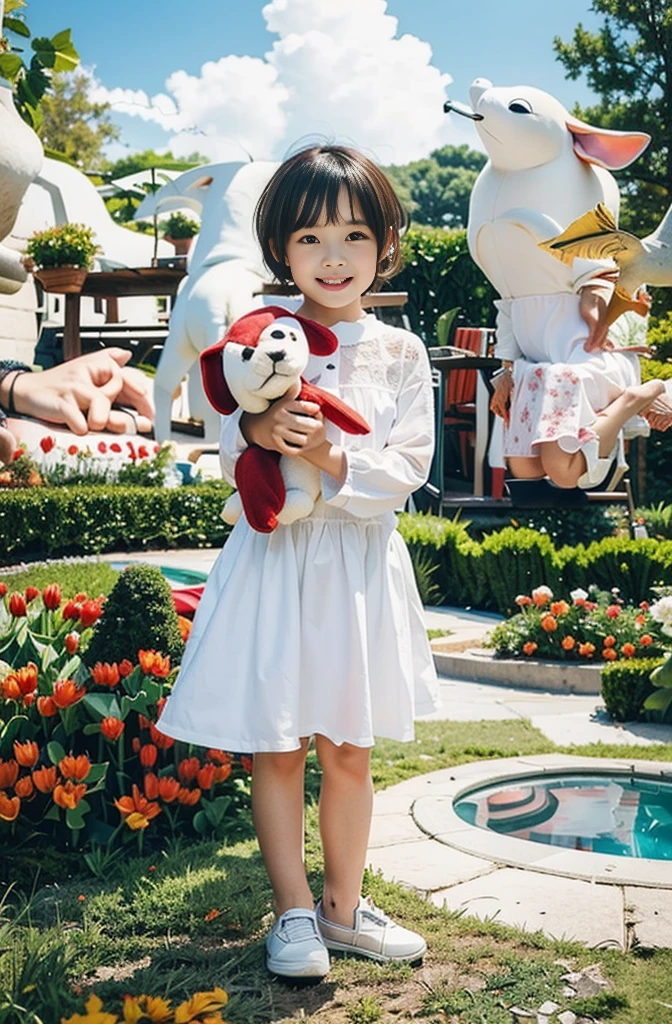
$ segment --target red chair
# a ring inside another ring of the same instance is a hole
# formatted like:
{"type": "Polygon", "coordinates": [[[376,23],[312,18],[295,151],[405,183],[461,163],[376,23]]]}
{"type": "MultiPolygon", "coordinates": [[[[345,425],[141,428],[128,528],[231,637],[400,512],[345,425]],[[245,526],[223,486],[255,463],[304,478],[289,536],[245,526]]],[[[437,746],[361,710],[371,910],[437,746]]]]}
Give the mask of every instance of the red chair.
{"type": "MultiPolygon", "coordinates": [[[[450,373],[447,379],[445,399],[444,424],[444,431],[457,431],[460,453],[461,470],[464,477],[469,477],[469,451],[474,448],[476,421],[476,404],[475,404],[478,370],[460,369],[450,373]]],[[[457,327],[451,348],[479,355],[483,354],[483,331],[479,328],[457,327]]]]}

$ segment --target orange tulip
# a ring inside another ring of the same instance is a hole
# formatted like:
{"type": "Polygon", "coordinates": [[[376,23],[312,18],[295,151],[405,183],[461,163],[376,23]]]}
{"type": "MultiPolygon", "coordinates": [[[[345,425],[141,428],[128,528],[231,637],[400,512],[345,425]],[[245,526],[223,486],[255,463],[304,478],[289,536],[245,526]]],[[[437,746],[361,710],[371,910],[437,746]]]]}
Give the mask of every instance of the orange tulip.
{"type": "Polygon", "coordinates": [[[34,792],[34,785],[30,776],[24,776],[15,783],[14,789],[16,796],[25,799],[30,798],[34,792]]]}
{"type": "MultiPolygon", "coordinates": [[[[531,641],[527,641],[523,646],[522,650],[525,655],[530,656],[537,650],[538,646],[535,642],[531,641]]],[[[242,763],[242,757],[241,760],[242,763]]]]}
{"type": "MultiPolygon", "coordinates": [[[[247,773],[251,775],[253,772],[253,758],[246,755],[240,755],[240,761],[242,766],[247,773]]],[[[537,645],[535,644],[535,650],[537,645]]]]}
{"type": "Polygon", "coordinates": [[[157,677],[164,678],[168,676],[170,671],[170,660],[168,656],[163,657],[162,655],[153,650],[145,651],[138,651],[138,660],[142,670],[145,675],[153,675],[157,677]]]}
{"type": "Polygon", "coordinates": [[[576,641],[574,637],[570,635],[566,635],[561,642],[561,645],[564,650],[569,651],[573,649],[576,645],[576,641]]]}
{"type": "Polygon", "coordinates": [[[202,789],[207,790],[211,788],[214,782],[216,766],[210,763],[200,768],[197,774],[197,780],[198,786],[202,789]]]}
{"type": "Polygon", "coordinates": [[[72,705],[82,699],[86,693],[86,688],[82,686],[77,687],[73,680],[68,679],[58,680],[54,683],[53,696],[53,700],[58,708],[65,708],[72,705]]]}
{"type": "Polygon", "coordinates": [[[97,662],[91,670],[91,675],[94,681],[97,685],[104,686],[111,688],[117,685],[120,680],[120,675],[117,663],[105,663],[97,662]]]}
{"type": "Polygon", "coordinates": [[[0,790],[0,819],[11,822],[15,820],[20,812],[21,802],[18,796],[11,798],[4,792],[0,790]]]}
{"type": "Polygon", "coordinates": [[[132,796],[123,796],[113,802],[126,822],[131,829],[145,828],[153,818],[161,812],[160,804],[148,801],[141,793],[137,785],[133,783],[132,796]]]}
{"type": "Polygon", "coordinates": [[[140,729],[143,730],[148,729],[150,725],[149,719],[142,713],[138,712],[138,724],[140,729]]]}
{"type": "Polygon", "coordinates": [[[568,603],[563,600],[551,603],[550,608],[551,614],[555,616],[560,617],[568,612],[570,607],[568,603]]]}
{"type": "Polygon", "coordinates": [[[591,643],[586,642],[579,645],[579,655],[585,657],[592,657],[595,650],[595,646],[591,643]]]}
{"type": "Polygon", "coordinates": [[[4,678],[0,684],[1,692],[4,699],[9,700],[20,700],[22,695],[18,682],[14,674],[9,674],[4,678]]]}
{"type": "Polygon", "coordinates": [[[195,756],[188,759],[183,759],[178,766],[178,775],[181,781],[185,783],[192,781],[196,778],[198,771],[201,766],[199,759],[195,756]]]}
{"type": "Polygon", "coordinates": [[[101,734],[107,739],[113,742],[117,741],[123,732],[125,727],[125,723],[119,719],[113,716],[108,716],[102,720],[100,728],[101,734]]]}
{"type": "Polygon", "coordinates": [[[37,698],[37,702],[38,712],[44,717],[52,717],[58,713],[58,708],[51,696],[42,696],[37,698]]]}
{"type": "Polygon", "coordinates": [[[157,775],[151,771],[145,774],[143,782],[144,795],[150,800],[155,800],[159,795],[159,780],[157,775]]]}
{"type": "Polygon", "coordinates": [[[153,722],[149,722],[149,727],[150,737],[153,743],[160,749],[169,749],[174,745],[175,741],[174,739],[161,732],[153,722]]]}
{"type": "Polygon", "coordinates": [[[611,661],[617,659],[618,655],[616,651],[612,648],[604,648],[602,651],[602,656],[603,660],[611,661]]]}
{"type": "Polygon", "coordinates": [[[23,595],[18,593],[12,593],[9,598],[9,610],[12,616],[16,618],[23,617],[27,615],[26,601],[23,595]]]}
{"type": "Polygon", "coordinates": [[[178,615],[178,621],[181,639],[186,642],[190,634],[192,627],[192,621],[184,616],[178,615]]]}
{"type": "Polygon", "coordinates": [[[541,623],[542,629],[547,632],[552,632],[557,630],[557,620],[553,615],[549,614],[545,614],[541,619],[541,623]]]}
{"type": "Polygon", "coordinates": [[[78,649],[80,641],[80,636],[78,632],[72,631],[65,636],[64,645],[68,654],[74,655],[78,649]]]}
{"type": "Polygon", "coordinates": [[[179,803],[185,806],[193,806],[198,803],[201,798],[201,790],[197,788],[191,790],[183,787],[181,787],[177,795],[177,799],[179,803]]]}
{"type": "Polygon", "coordinates": [[[16,679],[22,694],[25,695],[31,693],[37,688],[38,678],[38,672],[37,667],[34,663],[30,662],[25,666],[14,670],[13,674],[16,679]]]}
{"type": "Polygon", "coordinates": [[[37,789],[43,793],[48,793],[53,791],[57,781],[57,770],[55,766],[44,767],[36,770],[32,773],[32,779],[37,789]]]}
{"type": "Polygon", "coordinates": [[[217,765],[215,768],[214,780],[215,784],[223,782],[230,776],[232,769],[230,762],[229,764],[217,765]]]}
{"type": "Polygon", "coordinates": [[[605,638],[602,645],[606,648],[614,647],[616,643],[616,638],[612,635],[610,635],[605,638]]]}
{"type": "Polygon", "coordinates": [[[651,636],[647,634],[643,634],[639,640],[639,644],[643,646],[648,646],[652,644],[653,640],[651,636]]]}
{"type": "Polygon", "coordinates": [[[132,663],[127,659],[123,659],[118,666],[120,674],[124,679],[131,674],[134,667],[132,663]]]}
{"type": "Polygon", "coordinates": [[[45,588],[42,593],[42,597],[45,608],[49,610],[55,610],[61,605],[62,596],[60,588],[57,583],[53,583],[45,588]]]}
{"type": "Polygon", "coordinates": [[[215,748],[209,748],[206,753],[206,760],[215,762],[216,764],[225,765],[230,765],[232,762],[232,756],[228,753],[215,748]]]}
{"type": "Polygon", "coordinates": [[[134,737],[132,741],[132,747],[133,753],[139,753],[141,746],[141,742],[139,737],[134,737]]]}
{"type": "Polygon", "coordinates": [[[39,757],[39,749],[37,744],[33,741],[28,741],[21,743],[18,741],[14,741],[13,748],[14,754],[17,761],[20,766],[28,768],[32,768],[36,764],[39,757]]]}
{"type": "Polygon", "coordinates": [[[95,624],[99,619],[102,614],[102,604],[99,598],[98,600],[86,600],[81,607],[80,616],[80,622],[83,628],[87,628],[95,624]]]}
{"type": "Polygon", "coordinates": [[[86,785],[82,784],[77,785],[72,781],[68,780],[55,786],[52,796],[55,804],[64,809],[75,809],[85,794],[87,789],[86,785]]]}
{"type": "Polygon", "coordinates": [[[13,759],[6,761],[0,760],[0,789],[8,788],[14,785],[18,777],[19,771],[19,765],[17,761],[13,759]]]}
{"type": "Polygon", "coordinates": [[[621,652],[625,658],[632,658],[636,651],[635,647],[632,643],[626,642],[621,648],[621,652]]]}
{"type": "Polygon", "coordinates": [[[152,744],[146,744],[140,747],[139,757],[141,765],[146,768],[150,768],[154,766],[157,760],[158,752],[157,747],[152,744]]]}
{"type": "Polygon", "coordinates": [[[69,779],[73,781],[80,782],[86,779],[91,769],[91,763],[89,759],[86,755],[82,754],[77,756],[67,755],[60,761],[58,766],[61,773],[65,779],[69,779]]]}
{"type": "Polygon", "coordinates": [[[164,802],[169,803],[175,800],[181,788],[180,783],[177,779],[171,776],[159,777],[159,795],[164,802]]]}

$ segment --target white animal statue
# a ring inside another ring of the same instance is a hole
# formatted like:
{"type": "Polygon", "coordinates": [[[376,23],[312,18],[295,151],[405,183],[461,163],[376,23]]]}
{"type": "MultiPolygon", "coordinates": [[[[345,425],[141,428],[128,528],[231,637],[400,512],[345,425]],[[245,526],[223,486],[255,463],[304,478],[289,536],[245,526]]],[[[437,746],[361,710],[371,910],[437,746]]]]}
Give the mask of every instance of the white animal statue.
{"type": "MultiPolygon", "coordinates": [[[[497,302],[497,356],[514,362],[514,382],[520,396],[529,385],[526,376],[531,362],[552,365],[589,362],[583,346],[588,331],[579,314],[579,289],[616,269],[612,261],[575,260],[564,263],[539,248],[539,243],[559,233],[587,209],[601,201],[617,217],[620,199],[616,182],[608,170],[626,167],[643,152],[651,138],[644,133],[614,131],[590,126],[571,115],[556,98],[530,86],[496,87],[486,79],[476,79],[470,89],[470,110],[448,101],[444,108],[471,117],[490,159],[477,177],[470,201],[467,239],[471,256],[502,297],[497,302]]],[[[601,410],[612,400],[611,393],[639,382],[639,361],[632,353],[620,353],[616,364],[611,356],[609,385],[593,358],[590,371],[601,393],[592,391],[594,409],[601,410]]],[[[597,442],[592,442],[595,452],[581,446],[589,466],[588,478],[579,486],[593,486],[593,477],[604,471],[602,464],[589,464],[596,459],[597,442]]],[[[502,465],[500,446],[502,423],[499,419],[490,454],[491,465],[502,465]]],[[[515,448],[509,433],[507,454],[533,455],[534,449],[515,448]]],[[[630,433],[648,433],[648,425],[639,417],[629,427],[630,433]]]]}
{"type": "MultiPolygon", "coordinates": [[[[43,151],[41,143],[34,131],[22,120],[15,108],[11,84],[0,77],[0,293],[12,294],[18,291],[28,276],[20,261],[20,252],[1,243],[12,231],[24,194],[39,172],[43,161],[43,151]]],[[[4,3],[0,0],[0,26],[2,22],[4,3]]]]}
{"type": "MultiPolygon", "coordinates": [[[[158,440],[170,437],[171,411],[174,392],[204,350],[221,339],[230,325],[242,315],[262,304],[261,287],[269,278],[253,233],[253,213],[261,192],[277,167],[276,163],[251,161],[246,163],[209,164],[186,172],[145,199],[135,215],[138,219],[153,215],[156,211],[188,206],[201,216],[201,227],[196,243],[189,255],[188,274],[173,306],[169,331],[154,382],[156,410],[155,431],[158,440]]],[[[220,418],[206,400],[198,372],[189,374],[189,414],[204,421],[206,443],[219,441],[220,418]]]]}

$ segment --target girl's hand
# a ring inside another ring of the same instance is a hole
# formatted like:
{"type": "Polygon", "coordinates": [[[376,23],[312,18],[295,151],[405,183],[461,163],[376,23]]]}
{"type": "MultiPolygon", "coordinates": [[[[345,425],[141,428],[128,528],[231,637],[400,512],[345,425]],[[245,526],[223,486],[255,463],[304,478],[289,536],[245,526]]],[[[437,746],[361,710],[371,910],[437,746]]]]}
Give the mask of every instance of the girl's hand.
{"type": "Polygon", "coordinates": [[[496,415],[502,418],[508,427],[510,418],[510,407],[511,397],[513,390],[513,375],[510,371],[506,371],[497,376],[495,383],[495,389],[490,404],[490,410],[496,415]]]}
{"type": "Polygon", "coordinates": [[[301,401],[296,398],[299,390],[299,385],[282,398],[275,401],[264,413],[256,414],[243,413],[240,424],[243,435],[247,441],[288,456],[297,456],[323,443],[325,439],[323,418],[318,405],[307,401],[301,401]]]}

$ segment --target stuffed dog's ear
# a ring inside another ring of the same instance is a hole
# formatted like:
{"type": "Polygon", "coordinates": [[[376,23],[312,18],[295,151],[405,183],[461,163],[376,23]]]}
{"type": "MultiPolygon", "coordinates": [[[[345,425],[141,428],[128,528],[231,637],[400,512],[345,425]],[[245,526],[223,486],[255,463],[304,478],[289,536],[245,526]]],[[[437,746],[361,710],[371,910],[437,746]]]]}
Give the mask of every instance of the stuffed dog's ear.
{"type": "MultiPolygon", "coordinates": [[[[338,346],[338,340],[336,336],[329,328],[294,313],[289,315],[295,318],[301,325],[306,335],[310,353],[315,356],[328,356],[335,352],[338,346]]],[[[285,311],[283,315],[288,315],[285,311]]]]}
{"type": "Polygon", "coordinates": [[[220,414],[229,415],[238,408],[238,403],[233,396],[225,380],[222,363],[223,348],[227,342],[227,337],[202,352],[200,356],[200,366],[204,390],[209,402],[220,414]]]}
{"type": "Polygon", "coordinates": [[[280,316],[290,315],[279,307],[268,306],[253,310],[242,316],[232,324],[224,337],[223,342],[225,343],[230,341],[245,346],[256,347],[261,333],[280,316]]]}

